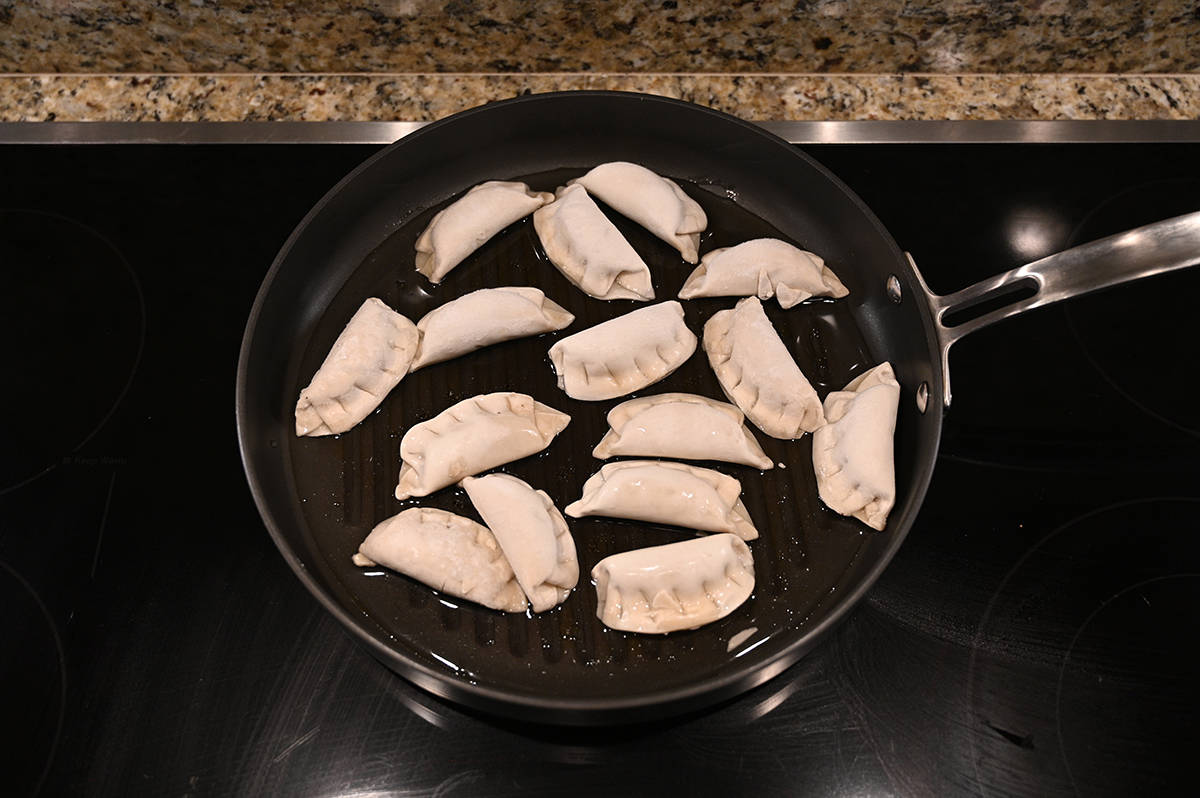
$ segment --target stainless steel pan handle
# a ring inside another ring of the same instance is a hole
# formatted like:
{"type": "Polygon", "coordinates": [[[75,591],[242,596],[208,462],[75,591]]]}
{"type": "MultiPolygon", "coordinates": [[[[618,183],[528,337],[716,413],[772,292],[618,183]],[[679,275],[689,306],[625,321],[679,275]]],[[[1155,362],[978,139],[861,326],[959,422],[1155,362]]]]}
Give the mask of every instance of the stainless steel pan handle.
{"type": "Polygon", "coordinates": [[[930,290],[909,256],[918,280],[934,313],[943,374],[945,406],[950,406],[951,397],[948,356],[951,345],[968,334],[1008,317],[1062,300],[1141,278],[1200,264],[1200,211],[1144,226],[1072,248],[987,279],[951,294],[937,295],[930,290]],[[979,315],[970,312],[998,302],[1004,303],[979,315]]]}

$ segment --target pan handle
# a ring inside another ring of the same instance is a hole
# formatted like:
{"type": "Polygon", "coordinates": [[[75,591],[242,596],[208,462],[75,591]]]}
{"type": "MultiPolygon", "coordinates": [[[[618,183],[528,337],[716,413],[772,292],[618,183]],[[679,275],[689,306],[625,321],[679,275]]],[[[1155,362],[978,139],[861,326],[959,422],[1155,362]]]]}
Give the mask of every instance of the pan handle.
{"type": "Polygon", "coordinates": [[[946,295],[935,294],[928,287],[909,254],[909,260],[934,315],[943,372],[944,402],[948,408],[951,401],[948,354],[951,345],[968,334],[1006,318],[1059,301],[1141,278],[1200,264],[1200,211],[1154,223],[1065,250],[946,295]]]}

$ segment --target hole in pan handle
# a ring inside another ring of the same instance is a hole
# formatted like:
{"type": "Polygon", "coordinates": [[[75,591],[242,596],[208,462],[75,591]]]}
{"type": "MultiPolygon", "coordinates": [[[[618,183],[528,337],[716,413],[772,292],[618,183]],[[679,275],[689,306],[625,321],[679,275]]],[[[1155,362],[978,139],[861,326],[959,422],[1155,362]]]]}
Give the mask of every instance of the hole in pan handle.
{"type": "Polygon", "coordinates": [[[951,345],[968,334],[1006,318],[1065,299],[1139,279],[1200,264],[1200,212],[1194,212],[1137,228],[1062,251],[946,295],[937,295],[930,290],[912,258],[908,258],[935,318],[943,376],[945,405],[950,406],[951,398],[948,355],[951,345]]]}

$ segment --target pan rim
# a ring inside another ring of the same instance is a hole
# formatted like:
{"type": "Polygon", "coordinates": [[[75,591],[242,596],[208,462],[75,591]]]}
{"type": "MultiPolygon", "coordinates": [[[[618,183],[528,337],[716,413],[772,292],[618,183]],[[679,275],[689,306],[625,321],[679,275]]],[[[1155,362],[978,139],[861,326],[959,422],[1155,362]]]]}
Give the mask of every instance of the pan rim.
{"type": "MultiPolygon", "coordinates": [[[[261,479],[251,464],[254,446],[247,429],[249,361],[260,317],[280,270],[303,233],[348,184],[404,143],[435,135],[446,125],[498,107],[559,101],[566,97],[612,97],[684,107],[736,125],[764,138],[793,157],[802,158],[843,191],[892,251],[897,267],[914,283],[915,273],[892,236],[861,199],[824,166],[783,139],[752,122],[707,107],[659,95],[611,91],[576,91],[531,94],[479,106],[439,120],[386,146],[363,161],[327,191],[295,227],[279,251],[263,279],[250,310],[239,351],[235,391],[235,411],[239,453],[255,505],[275,545],[304,587],[384,665],[420,688],[441,697],[502,716],[560,725],[608,725],[663,717],[707,707],[769,681],[795,664],[856,607],[893,559],[913,525],[930,483],[941,436],[942,390],[940,370],[934,369],[927,412],[933,413],[932,457],[914,475],[913,499],[886,533],[890,539],[879,559],[852,590],[842,595],[820,622],[765,661],[746,664],[688,685],[625,696],[585,699],[546,697],[462,680],[414,660],[380,640],[319,585],[299,555],[285,539],[279,523],[268,504],[261,479]]],[[[938,362],[932,310],[918,295],[913,298],[921,317],[930,363],[938,362]]]]}

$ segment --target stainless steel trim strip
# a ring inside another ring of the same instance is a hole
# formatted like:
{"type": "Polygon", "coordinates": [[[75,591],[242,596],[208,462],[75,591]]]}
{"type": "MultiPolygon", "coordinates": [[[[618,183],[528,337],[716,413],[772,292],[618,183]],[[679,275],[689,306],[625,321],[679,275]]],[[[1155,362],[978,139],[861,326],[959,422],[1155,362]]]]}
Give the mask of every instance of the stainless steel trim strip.
{"type": "Polygon", "coordinates": [[[1073,120],[1051,121],[972,120],[966,121],[942,120],[914,120],[910,121],[874,121],[762,122],[762,126],[790,142],[798,144],[819,143],[871,144],[882,143],[971,143],[980,144],[1029,143],[1123,143],[1166,142],[1185,143],[1200,142],[1200,120],[1073,120]]]}
{"type": "MultiPolygon", "coordinates": [[[[925,121],[866,120],[862,121],[766,121],[761,126],[795,144],[967,143],[986,144],[1021,143],[1200,143],[1200,120],[1177,120],[955,121],[951,120],[925,121]]],[[[424,126],[426,122],[0,122],[0,144],[387,144],[424,126]]]]}

